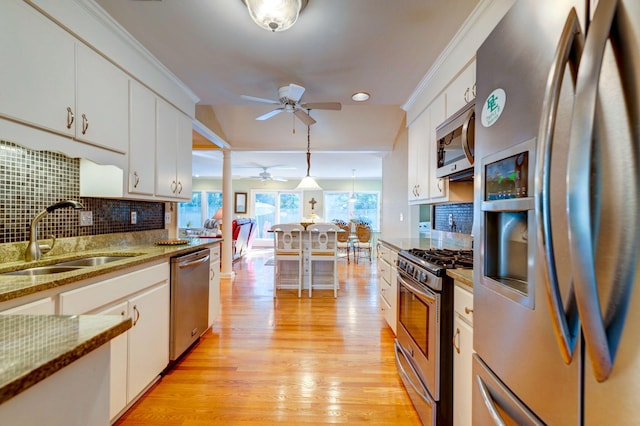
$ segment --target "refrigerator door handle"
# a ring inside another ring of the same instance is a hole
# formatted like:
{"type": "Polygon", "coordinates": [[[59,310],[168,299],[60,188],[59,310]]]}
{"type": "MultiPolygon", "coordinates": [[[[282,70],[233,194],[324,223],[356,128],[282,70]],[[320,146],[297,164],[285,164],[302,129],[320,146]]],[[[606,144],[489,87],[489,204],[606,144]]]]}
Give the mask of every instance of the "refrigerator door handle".
{"type": "Polygon", "coordinates": [[[535,180],[535,210],[538,240],[537,249],[544,273],[543,278],[555,333],[563,361],[567,364],[571,364],[579,331],[579,321],[572,282],[568,297],[566,313],[563,303],[556,267],[550,213],[550,193],[551,151],[553,147],[558,105],[565,69],[569,65],[573,83],[575,88],[580,59],[584,45],[584,35],[575,9],[571,9],[564,26],[550,71],[546,87],[538,140],[538,147],[535,180]]]}
{"type": "MultiPolygon", "coordinates": [[[[637,73],[639,67],[635,40],[628,25],[620,0],[600,0],[594,14],[587,38],[579,72],[571,126],[567,183],[567,209],[572,270],[579,313],[581,319],[586,346],[597,381],[602,382],[610,375],[625,320],[631,293],[633,287],[640,230],[638,222],[623,224],[630,228],[616,255],[620,265],[619,272],[611,286],[611,292],[614,303],[608,302],[607,325],[603,319],[595,268],[595,240],[598,235],[592,235],[597,224],[592,224],[591,201],[591,156],[598,97],[598,89],[606,44],[610,36],[613,48],[618,50],[616,56],[625,93],[626,109],[631,127],[638,124],[640,117],[638,101],[640,97],[640,83],[637,73]]],[[[632,217],[637,214],[640,175],[638,158],[640,141],[638,128],[630,128],[634,167],[629,172],[629,200],[620,200],[620,208],[632,217]]]]}
{"type": "Polygon", "coordinates": [[[490,415],[494,422],[496,426],[507,426],[504,420],[498,411],[496,407],[490,394],[489,390],[484,382],[481,377],[477,376],[477,382],[483,401],[485,405],[489,411],[490,415]]]}

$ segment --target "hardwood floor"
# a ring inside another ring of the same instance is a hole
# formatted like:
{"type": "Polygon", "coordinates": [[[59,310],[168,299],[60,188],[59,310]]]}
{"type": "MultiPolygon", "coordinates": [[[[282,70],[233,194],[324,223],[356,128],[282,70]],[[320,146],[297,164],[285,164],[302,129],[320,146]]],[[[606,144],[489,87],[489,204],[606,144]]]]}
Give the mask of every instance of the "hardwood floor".
{"type": "Polygon", "coordinates": [[[194,426],[214,425],[325,424],[331,423],[387,425],[419,425],[420,421],[404,389],[396,370],[393,347],[394,335],[380,314],[374,262],[362,261],[357,265],[339,260],[340,289],[336,300],[331,290],[316,290],[311,299],[304,295],[299,300],[296,290],[278,290],[277,298],[273,298],[273,266],[264,266],[272,253],[255,250],[251,257],[234,264],[235,280],[223,280],[221,287],[221,313],[212,330],[130,410],[115,425],[171,425],[194,426]]]}

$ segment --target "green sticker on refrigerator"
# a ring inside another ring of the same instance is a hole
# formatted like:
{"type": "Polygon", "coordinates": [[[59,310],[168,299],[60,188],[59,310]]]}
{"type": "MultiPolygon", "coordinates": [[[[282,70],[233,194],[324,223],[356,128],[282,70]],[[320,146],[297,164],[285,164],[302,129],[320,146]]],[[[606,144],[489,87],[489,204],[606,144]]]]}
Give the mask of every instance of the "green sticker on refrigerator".
{"type": "Polygon", "coordinates": [[[486,99],[483,106],[481,116],[481,122],[484,127],[490,127],[497,122],[503,111],[506,103],[506,94],[504,90],[500,88],[493,91],[486,99]]]}

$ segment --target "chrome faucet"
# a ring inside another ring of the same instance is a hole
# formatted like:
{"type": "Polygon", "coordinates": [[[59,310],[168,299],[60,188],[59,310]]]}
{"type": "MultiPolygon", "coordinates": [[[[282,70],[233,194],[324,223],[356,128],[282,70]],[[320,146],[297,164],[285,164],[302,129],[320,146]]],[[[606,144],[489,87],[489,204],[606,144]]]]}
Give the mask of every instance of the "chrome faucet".
{"type": "Polygon", "coordinates": [[[39,260],[44,252],[45,253],[50,251],[55,243],[55,236],[51,245],[51,246],[45,244],[41,245],[38,242],[38,225],[41,220],[51,212],[61,208],[72,207],[75,209],[82,209],[83,205],[76,201],[68,200],[56,203],[48,207],[44,210],[37,214],[31,222],[30,229],[30,240],[26,250],[25,257],[26,261],[32,261],[39,260]]]}

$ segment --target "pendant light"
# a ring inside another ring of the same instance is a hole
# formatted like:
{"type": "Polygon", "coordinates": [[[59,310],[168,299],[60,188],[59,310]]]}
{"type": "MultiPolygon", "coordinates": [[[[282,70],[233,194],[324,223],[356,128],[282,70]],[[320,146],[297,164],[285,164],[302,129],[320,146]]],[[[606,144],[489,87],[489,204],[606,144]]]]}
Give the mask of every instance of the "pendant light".
{"type": "MultiPolygon", "coordinates": [[[[307,163],[307,173],[305,177],[301,181],[296,188],[298,190],[322,190],[322,189],[315,180],[315,179],[310,176],[310,156],[311,158],[310,149],[310,127],[308,124],[307,145],[307,151],[306,155],[307,163]]],[[[307,114],[309,114],[309,110],[307,110],[307,114]]]]}
{"type": "Polygon", "coordinates": [[[350,197],[348,201],[351,203],[355,203],[356,202],[355,189],[355,169],[352,169],[352,192],[350,197]]]}
{"type": "Polygon", "coordinates": [[[253,21],[260,27],[273,32],[277,32],[286,30],[293,26],[298,18],[299,14],[306,5],[309,0],[242,0],[245,4],[253,21]]]}

